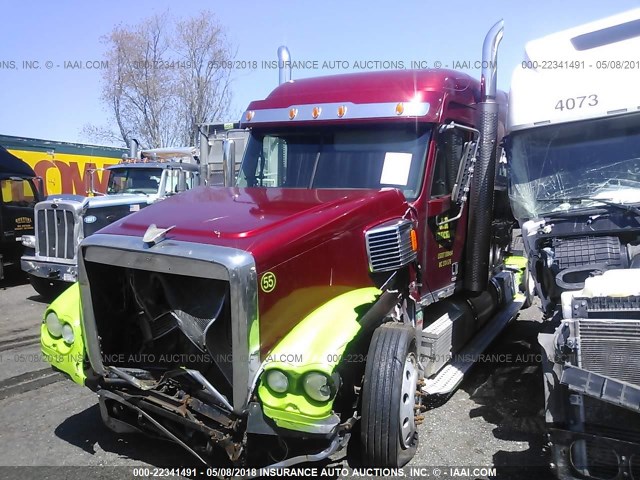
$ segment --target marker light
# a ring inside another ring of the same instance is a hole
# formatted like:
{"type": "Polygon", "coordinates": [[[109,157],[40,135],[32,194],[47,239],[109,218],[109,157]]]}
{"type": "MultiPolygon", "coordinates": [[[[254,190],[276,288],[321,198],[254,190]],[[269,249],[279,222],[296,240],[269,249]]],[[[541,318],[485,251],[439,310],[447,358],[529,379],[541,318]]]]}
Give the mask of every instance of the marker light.
{"type": "Polygon", "coordinates": [[[287,391],[288,385],[288,379],[286,375],[282,372],[278,370],[270,370],[266,375],[266,382],[269,388],[275,392],[279,393],[283,393],[287,391]]]}
{"type": "Polygon", "coordinates": [[[49,312],[45,318],[45,322],[48,332],[54,337],[59,338],[62,334],[63,325],[62,324],[57,316],[54,312],[49,312]]]}
{"type": "Polygon", "coordinates": [[[410,234],[411,244],[412,250],[417,252],[418,248],[417,235],[415,230],[413,229],[411,229],[410,234]]]}
{"type": "Polygon", "coordinates": [[[246,117],[246,121],[250,121],[254,118],[255,114],[255,111],[247,111],[246,114],[245,119],[246,117]]]}
{"type": "Polygon", "coordinates": [[[320,116],[322,109],[322,108],[317,106],[313,108],[312,112],[312,116],[315,120],[316,119],[320,116]]]}
{"type": "Polygon", "coordinates": [[[292,120],[296,117],[298,113],[298,109],[294,108],[291,108],[289,111],[289,119],[292,120]]]}
{"type": "Polygon", "coordinates": [[[343,105],[342,105],[338,107],[337,112],[338,117],[341,118],[346,114],[347,110],[347,106],[343,105]]]}
{"type": "Polygon", "coordinates": [[[404,104],[401,102],[396,105],[395,111],[396,115],[402,115],[404,112],[404,104]]]}
{"type": "Polygon", "coordinates": [[[74,333],[72,328],[70,324],[65,323],[62,327],[62,337],[65,343],[69,345],[71,345],[74,341],[74,333]]]}
{"type": "Polygon", "coordinates": [[[327,401],[332,397],[331,379],[325,374],[318,372],[310,372],[304,376],[303,383],[303,387],[306,394],[313,400],[321,402],[327,401]]]}

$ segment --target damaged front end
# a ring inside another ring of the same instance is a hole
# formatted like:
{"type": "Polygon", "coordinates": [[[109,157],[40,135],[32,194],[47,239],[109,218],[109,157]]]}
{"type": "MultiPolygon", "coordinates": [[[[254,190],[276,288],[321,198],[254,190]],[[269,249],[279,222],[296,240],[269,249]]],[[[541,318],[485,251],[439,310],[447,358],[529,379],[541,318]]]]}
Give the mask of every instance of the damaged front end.
{"type": "Polygon", "coordinates": [[[374,303],[381,292],[373,287],[352,290],[319,307],[288,332],[267,358],[261,359],[256,266],[252,254],[233,248],[169,240],[151,244],[132,236],[97,234],[82,242],[79,264],[80,280],[48,307],[41,330],[41,348],[54,367],[97,393],[103,422],[117,433],[139,432],[174,441],[206,465],[228,464],[279,467],[324,459],[347,444],[355,419],[352,411],[337,415],[332,405],[344,380],[334,371],[347,344],[360,330],[358,307],[374,303]],[[332,333],[314,341],[318,323],[326,326],[332,333]],[[283,389],[274,375],[289,379],[283,389]],[[303,356],[289,354],[293,349],[305,352],[303,356]]]}
{"type": "Polygon", "coordinates": [[[640,269],[611,269],[598,276],[587,278],[581,290],[567,291],[562,294],[562,310],[557,313],[546,332],[540,334],[539,341],[544,351],[543,368],[545,374],[546,420],[549,426],[549,439],[552,449],[553,463],[559,478],[588,478],[607,479],[640,478],[640,355],[640,269]]]}
{"type": "Polygon", "coordinates": [[[98,393],[103,421],[116,432],[141,431],[167,437],[186,448],[202,462],[217,448],[223,448],[231,461],[236,461],[242,456],[246,417],[245,413],[260,369],[256,271],[253,258],[245,252],[229,248],[168,240],[154,245],[145,244],[139,238],[96,234],[83,243],[80,264],[80,292],[82,308],[82,326],[88,363],[86,385],[98,393]]]}

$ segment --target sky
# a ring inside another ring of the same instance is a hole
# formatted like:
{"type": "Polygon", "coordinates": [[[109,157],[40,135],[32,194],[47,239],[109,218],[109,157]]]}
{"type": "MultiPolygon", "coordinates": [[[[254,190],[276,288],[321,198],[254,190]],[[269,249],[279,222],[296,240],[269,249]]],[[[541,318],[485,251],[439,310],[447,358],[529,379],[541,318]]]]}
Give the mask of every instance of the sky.
{"type": "Polygon", "coordinates": [[[265,98],[278,82],[278,71],[264,64],[275,59],[279,45],[288,45],[293,61],[304,61],[310,68],[293,70],[293,79],[352,72],[356,65],[375,66],[377,62],[400,62],[408,69],[413,61],[430,67],[439,62],[444,66],[462,66],[471,61],[471,68],[461,68],[479,78],[481,70],[473,68],[473,62],[480,60],[484,35],[497,20],[504,19],[505,29],[498,56],[498,88],[508,91],[512,71],[522,62],[525,42],[562,30],[640,6],[640,0],[538,0],[527,2],[509,0],[403,1],[351,0],[299,1],[288,0],[221,2],[206,0],[153,0],[93,2],[74,0],[45,2],[26,0],[19,2],[0,1],[0,11],[4,20],[0,33],[0,134],[72,142],[89,142],[82,132],[83,125],[109,125],[109,112],[101,100],[101,69],[65,69],[65,62],[103,61],[105,48],[102,38],[118,24],[136,24],[157,13],[167,12],[176,17],[189,17],[203,10],[211,10],[226,30],[227,37],[237,52],[233,74],[231,116],[218,121],[237,121],[251,100],[265,98]],[[331,68],[321,68],[326,61],[331,68]]]}

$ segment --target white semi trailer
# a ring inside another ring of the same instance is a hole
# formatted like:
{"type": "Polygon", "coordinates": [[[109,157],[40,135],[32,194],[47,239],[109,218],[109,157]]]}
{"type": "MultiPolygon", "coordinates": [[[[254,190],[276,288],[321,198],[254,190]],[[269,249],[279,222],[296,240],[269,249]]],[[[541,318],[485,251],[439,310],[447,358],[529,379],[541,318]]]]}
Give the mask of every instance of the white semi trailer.
{"type": "Polygon", "coordinates": [[[552,466],[559,478],[640,478],[640,88],[640,8],[527,43],[525,59],[512,76],[506,148],[510,170],[510,198],[514,214],[520,223],[530,271],[548,323],[538,338],[543,354],[546,423],[552,456],[552,466]]]}

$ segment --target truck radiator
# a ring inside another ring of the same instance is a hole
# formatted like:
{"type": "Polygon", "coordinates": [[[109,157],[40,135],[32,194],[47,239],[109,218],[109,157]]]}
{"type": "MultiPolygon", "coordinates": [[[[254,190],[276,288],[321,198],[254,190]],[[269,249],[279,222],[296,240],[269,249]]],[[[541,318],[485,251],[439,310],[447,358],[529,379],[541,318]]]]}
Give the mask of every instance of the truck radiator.
{"type": "Polygon", "coordinates": [[[582,318],[578,320],[579,350],[579,357],[581,364],[581,368],[606,376],[640,386],[640,371],[637,367],[640,363],[640,320],[610,319],[600,319],[582,318]]]}
{"type": "Polygon", "coordinates": [[[585,432],[596,437],[584,440],[579,440],[574,444],[573,449],[581,447],[580,443],[584,442],[586,466],[590,474],[596,478],[618,478],[620,463],[626,463],[620,459],[627,455],[633,476],[631,478],[640,478],[640,458],[637,454],[630,456],[607,439],[612,439],[633,444],[640,444],[640,419],[636,412],[612,405],[587,396],[583,396],[585,432]]]}
{"type": "Polygon", "coordinates": [[[67,259],[73,259],[76,255],[74,238],[75,226],[74,212],[57,208],[45,208],[37,211],[36,218],[37,243],[36,254],[40,256],[67,259]]]}

